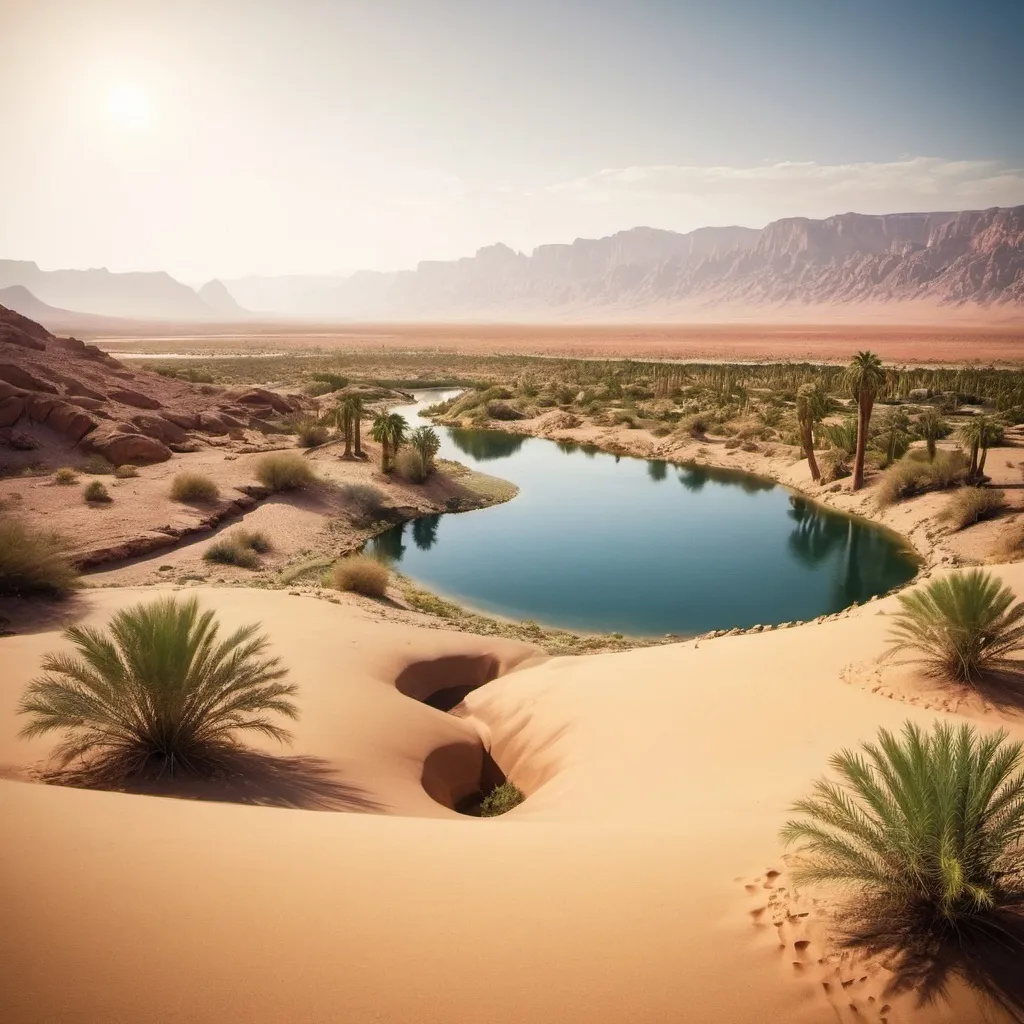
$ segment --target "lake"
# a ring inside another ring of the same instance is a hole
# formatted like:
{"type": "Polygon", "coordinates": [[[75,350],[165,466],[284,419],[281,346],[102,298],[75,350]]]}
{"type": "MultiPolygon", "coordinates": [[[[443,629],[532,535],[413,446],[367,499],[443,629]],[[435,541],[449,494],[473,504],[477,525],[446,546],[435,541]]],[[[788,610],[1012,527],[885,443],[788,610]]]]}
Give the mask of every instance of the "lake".
{"type": "MultiPolygon", "coordinates": [[[[712,630],[810,619],[870,599],[912,579],[918,566],[914,555],[895,534],[816,504],[767,479],[737,471],[616,456],[585,446],[493,431],[437,427],[442,442],[440,455],[518,484],[521,492],[509,503],[473,512],[429,516],[397,526],[371,541],[367,548],[392,559],[403,573],[433,591],[471,607],[501,616],[589,632],[618,632],[628,635],[692,635],[712,630]]],[[[415,426],[428,422],[418,412],[454,392],[416,394],[417,404],[396,408],[415,426]]]]}

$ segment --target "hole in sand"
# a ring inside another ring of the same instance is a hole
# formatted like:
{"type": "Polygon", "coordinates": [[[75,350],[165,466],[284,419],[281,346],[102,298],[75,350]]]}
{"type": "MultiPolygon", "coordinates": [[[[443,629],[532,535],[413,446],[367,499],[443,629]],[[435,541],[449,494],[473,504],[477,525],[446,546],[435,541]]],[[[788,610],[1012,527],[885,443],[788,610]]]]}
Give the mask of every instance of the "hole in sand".
{"type": "Polygon", "coordinates": [[[477,655],[455,655],[409,664],[395,679],[396,688],[405,695],[442,711],[449,711],[462,702],[469,693],[502,675],[502,665],[498,658],[492,655],[477,655]]]}
{"type": "Polygon", "coordinates": [[[421,777],[423,788],[433,800],[461,814],[478,817],[481,801],[492,790],[506,781],[505,775],[481,742],[474,744],[467,742],[442,747],[429,754],[424,762],[421,777]]]}

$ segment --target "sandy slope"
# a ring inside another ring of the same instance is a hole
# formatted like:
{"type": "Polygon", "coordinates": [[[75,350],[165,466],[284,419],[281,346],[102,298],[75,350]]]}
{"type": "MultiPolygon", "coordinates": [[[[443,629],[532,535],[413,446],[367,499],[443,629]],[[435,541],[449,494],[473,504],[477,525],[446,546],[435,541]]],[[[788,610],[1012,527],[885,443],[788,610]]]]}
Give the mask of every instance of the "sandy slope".
{"type": "MultiPolygon", "coordinates": [[[[776,834],[787,806],[823,768],[829,753],[907,719],[931,722],[944,695],[922,698],[904,687],[905,702],[873,693],[891,597],[833,621],[789,630],[588,657],[541,660],[521,644],[376,622],[362,611],[278,592],[205,588],[195,592],[230,625],[261,619],[301,689],[303,713],[292,754],[319,759],[320,774],[272,780],[262,798],[378,813],[337,813],[91,792],[11,781],[45,753],[44,745],[15,740],[14,702],[42,653],[60,643],[53,631],[0,639],[0,761],[9,779],[1,781],[0,982],[7,1022],[336,1022],[628,1024],[874,1021],[964,1024],[985,1019],[970,996],[953,987],[952,1004],[918,1009],[910,997],[885,995],[886,972],[831,956],[811,902],[793,903],[776,834]],[[462,819],[424,793],[458,796],[479,769],[480,737],[530,798],[502,820],[462,819]],[[460,718],[406,697],[515,667],[515,671],[470,693],[460,718]]],[[[83,599],[90,622],[155,591],[104,590],[83,599]]],[[[1004,723],[1024,737],[1024,722],[975,706],[984,728],[1004,723]]],[[[998,570],[1018,592],[1024,591],[1024,564],[998,570]]]]}

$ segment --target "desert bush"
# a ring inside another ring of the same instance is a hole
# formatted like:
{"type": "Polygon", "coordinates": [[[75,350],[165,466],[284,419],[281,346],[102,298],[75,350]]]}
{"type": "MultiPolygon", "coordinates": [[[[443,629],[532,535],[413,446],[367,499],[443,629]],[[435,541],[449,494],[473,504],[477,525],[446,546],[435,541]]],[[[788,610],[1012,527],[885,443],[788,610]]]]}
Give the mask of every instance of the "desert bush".
{"type": "Polygon", "coordinates": [[[114,472],[115,479],[124,479],[139,477],[138,469],[134,465],[128,464],[124,464],[115,467],[114,472]]]}
{"type": "Polygon", "coordinates": [[[962,487],[953,494],[938,515],[940,521],[949,525],[952,530],[960,530],[980,521],[995,516],[1006,507],[1005,492],[979,487],[962,487]]]}
{"type": "Polygon", "coordinates": [[[886,507],[912,496],[931,490],[943,489],[962,482],[966,478],[967,462],[961,451],[937,451],[934,460],[929,462],[926,451],[914,450],[888,468],[883,475],[876,491],[876,501],[880,507],[886,507]]]}
{"type": "Polygon", "coordinates": [[[35,529],[8,515],[0,514],[0,595],[23,597],[38,596],[62,597],[77,586],[78,575],[68,556],[66,542],[56,534],[35,529]]]}
{"type": "Polygon", "coordinates": [[[707,433],[711,425],[711,419],[707,414],[698,412],[684,418],[680,420],[678,428],[679,431],[695,438],[703,438],[707,433]]]}
{"type": "Polygon", "coordinates": [[[315,372],[311,374],[311,380],[315,382],[328,385],[330,391],[336,391],[345,388],[349,383],[349,378],[330,372],[315,372]]]}
{"type": "Polygon", "coordinates": [[[110,462],[101,455],[95,453],[86,457],[81,466],[82,472],[89,475],[108,475],[113,473],[114,468],[110,462]]]}
{"type": "Polygon", "coordinates": [[[339,488],[339,495],[349,508],[349,513],[353,521],[358,525],[368,525],[380,518],[384,510],[384,496],[379,489],[371,485],[354,483],[345,485],[339,488]]]}
{"type": "Polygon", "coordinates": [[[240,528],[233,533],[239,543],[262,555],[269,552],[273,549],[273,545],[269,538],[263,531],[240,528]]]}
{"type": "Polygon", "coordinates": [[[898,737],[882,728],[875,743],[863,743],[860,751],[842,750],[829,760],[839,780],[818,779],[809,798],[797,802],[791,809],[803,817],[787,822],[781,833],[783,840],[801,848],[795,880],[841,884],[849,888],[857,900],[853,918],[934,937],[961,939],[964,931],[1004,909],[1018,907],[1021,896],[1021,837],[1024,833],[1024,746],[1008,742],[1004,731],[980,736],[973,726],[938,723],[928,733],[909,721],[898,737]]]}
{"type": "Polygon", "coordinates": [[[851,472],[850,465],[851,456],[844,450],[837,448],[832,448],[820,453],[817,457],[822,483],[830,483],[849,476],[851,472]]]}
{"type": "Polygon", "coordinates": [[[311,418],[299,420],[295,425],[295,432],[297,436],[297,442],[300,447],[309,448],[317,447],[327,442],[330,437],[330,430],[327,425],[311,418]]]}
{"type": "Polygon", "coordinates": [[[257,462],[255,472],[258,480],[272,491],[285,491],[305,488],[314,483],[316,478],[308,462],[296,453],[280,452],[265,455],[257,462]]]}
{"type": "Polygon", "coordinates": [[[754,440],[746,440],[741,445],[741,449],[746,452],[756,452],[760,450],[759,446],[754,440]]]}
{"type": "Polygon", "coordinates": [[[512,421],[524,419],[525,414],[506,401],[496,400],[491,400],[486,403],[485,407],[488,418],[501,421],[512,421]]]}
{"type": "Polygon", "coordinates": [[[104,484],[97,480],[93,480],[84,488],[83,497],[86,502],[92,504],[100,504],[109,503],[113,500],[104,484]]]}
{"type": "Polygon", "coordinates": [[[1001,665],[1011,653],[1024,647],[1024,603],[1015,602],[1015,595],[995,577],[980,568],[934,580],[926,586],[898,595],[901,611],[894,617],[890,632],[892,654],[907,651],[916,652],[933,672],[968,682],[1001,665]]]}
{"type": "Polygon", "coordinates": [[[1002,532],[993,547],[991,560],[1003,562],[1015,561],[1024,558],[1024,521],[1018,521],[1002,532]]]}
{"type": "Polygon", "coordinates": [[[479,816],[484,817],[496,816],[506,813],[524,801],[524,795],[515,784],[510,781],[506,780],[485,796],[479,807],[479,816]]]}
{"type": "Polygon", "coordinates": [[[820,431],[832,447],[851,457],[855,454],[857,439],[857,421],[852,418],[848,418],[838,423],[825,423],[821,425],[820,431]]]}
{"type": "Polygon", "coordinates": [[[630,411],[621,409],[619,410],[614,410],[611,415],[611,422],[613,426],[617,426],[624,425],[631,429],[635,429],[639,426],[636,414],[630,411]]]}
{"type": "Polygon", "coordinates": [[[387,567],[377,559],[365,554],[354,554],[339,560],[334,566],[331,573],[331,584],[335,589],[354,592],[370,597],[382,597],[386,592],[389,575],[387,567]]]}
{"type": "Polygon", "coordinates": [[[231,537],[223,537],[213,542],[204,554],[204,560],[220,564],[228,564],[247,569],[254,570],[259,568],[260,562],[257,554],[254,550],[231,537]]]}
{"type": "Polygon", "coordinates": [[[261,565],[257,554],[263,554],[272,550],[272,544],[264,532],[240,528],[214,542],[203,556],[205,560],[222,564],[230,564],[248,569],[257,569],[261,565]]]}
{"type": "Polygon", "coordinates": [[[284,742],[290,735],[266,715],[270,712],[294,719],[299,712],[291,699],[297,688],[281,681],[286,673],[277,659],[264,657],[268,641],[254,624],[243,626],[221,641],[213,611],[201,612],[195,598],[183,601],[168,597],[122,610],[113,616],[108,631],[78,625],[64,631],[64,639],[74,646],[75,653],[49,653],[42,660],[44,675],[29,684],[17,710],[31,719],[20,735],[29,738],[58,731],[64,737],[54,753],[62,766],[82,757],[110,778],[152,773],[211,772],[234,750],[237,732],[255,732],[284,742]]]}
{"type": "Polygon", "coordinates": [[[430,473],[430,469],[421,452],[412,448],[407,448],[400,451],[394,459],[394,469],[398,476],[414,484],[421,484],[427,479],[430,473]]]}
{"type": "Polygon", "coordinates": [[[738,449],[742,443],[738,437],[729,437],[724,443],[724,447],[729,450],[738,449]]]}
{"type": "Polygon", "coordinates": [[[78,478],[74,469],[70,467],[61,467],[54,472],[54,483],[60,485],[66,486],[76,483],[78,478]]]}
{"type": "Polygon", "coordinates": [[[170,496],[173,500],[185,503],[213,503],[219,499],[220,493],[217,484],[207,476],[194,472],[184,472],[176,475],[173,479],[170,491],[170,496]]]}

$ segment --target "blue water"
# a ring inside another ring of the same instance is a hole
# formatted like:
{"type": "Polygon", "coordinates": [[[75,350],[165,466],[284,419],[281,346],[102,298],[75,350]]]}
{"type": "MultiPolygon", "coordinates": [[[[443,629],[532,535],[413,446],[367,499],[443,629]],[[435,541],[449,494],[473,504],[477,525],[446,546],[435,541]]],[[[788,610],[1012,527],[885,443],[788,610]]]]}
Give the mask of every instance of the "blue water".
{"type": "MultiPolygon", "coordinates": [[[[740,472],[614,456],[586,447],[489,431],[440,428],[442,456],[516,483],[521,491],[510,503],[474,512],[430,516],[393,528],[370,543],[374,550],[395,560],[400,571],[430,589],[479,609],[508,617],[578,630],[632,635],[693,634],[715,629],[809,619],[883,593],[913,577],[917,567],[912,554],[889,532],[806,501],[772,481],[740,472]]],[[[397,409],[415,426],[425,422],[417,411],[447,395],[417,394],[417,405],[397,409]]]]}

